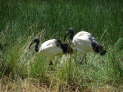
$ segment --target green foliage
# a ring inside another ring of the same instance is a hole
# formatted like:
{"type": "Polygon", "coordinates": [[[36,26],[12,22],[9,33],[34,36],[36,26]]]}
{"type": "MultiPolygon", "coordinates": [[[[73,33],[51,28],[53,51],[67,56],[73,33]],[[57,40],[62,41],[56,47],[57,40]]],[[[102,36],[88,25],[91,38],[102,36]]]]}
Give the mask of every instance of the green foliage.
{"type": "Polygon", "coordinates": [[[115,48],[118,50],[123,50],[123,38],[119,38],[116,42],[115,44],[115,48]]]}
{"type": "MultiPolygon", "coordinates": [[[[71,85],[73,83],[76,85],[88,85],[95,81],[103,83],[118,81],[123,74],[120,64],[119,66],[119,58],[122,52],[116,52],[111,45],[119,38],[123,36],[123,31],[122,14],[123,16],[122,9],[123,11],[122,1],[118,0],[95,0],[91,1],[85,0],[68,0],[70,1],[64,0],[27,0],[23,1],[11,0],[0,0],[0,75],[1,77],[5,75],[9,76],[10,75],[14,78],[20,77],[25,78],[34,78],[38,79],[42,82],[56,81],[62,83],[67,83],[71,85]],[[63,40],[64,33],[69,27],[73,27],[78,31],[82,30],[86,30],[90,32],[96,36],[96,38],[104,43],[106,47],[109,47],[107,55],[102,57],[98,55],[94,55],[93,53],[89,53],[86,58],[87,64],[80,65],[79,63],[81,55],[79,56],[72,56],[71,59],[66,57],[65,63],[62,56],[55,59],[56,63],[53,67],[48,66],[48,60],[45,59],[48,57],[41,56],[36,54],[33,50],[28,49],[29,44],[33,38],[39,34],[43,34],[41,38],[46,39],[57,38],[63,40]],[[40,33],[45,30],[45,34],[40,33]],[[56,62],[63,62],[62,64],[56,62]],[[114,55],[117,54],[118,56],[114,55]]],[[[122,50],[122,38],[116,42],[115,47],[122,50]]]]}

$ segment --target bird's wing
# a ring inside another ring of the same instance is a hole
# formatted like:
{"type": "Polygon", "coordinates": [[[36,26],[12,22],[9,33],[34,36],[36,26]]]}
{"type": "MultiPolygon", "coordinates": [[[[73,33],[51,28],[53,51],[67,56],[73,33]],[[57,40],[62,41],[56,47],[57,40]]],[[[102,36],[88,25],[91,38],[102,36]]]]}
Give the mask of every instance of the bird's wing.
{"type": "Polygon", "coordinates": [[[90,37],[91,35],[91,33],[85,31],[81,31],[77,33],[77,35],[76,33],[74,37],[86,36],[90,37]]]}
{"type": "Polygon", "coordinates": [[[40,49],[43,50],[54,48],[56,47],[56,40],[55,39],[51,39],[51,40],[46,41],[43,43],[41,45],[40,49]]]}
{"type": "Polygon", "coordinates": [[[56,42],[57,40],[52,39],[54,40],[49,40],[43,43],[41,46],[39,51],[46,55],[54,56],[60,53],[62,53],[62,52],[61,48],[57,46],[56,42]]]}
{"type": "Polygon", "coordinates": [[[82,37],[79,37],[75,39],[73,39],[73,43],[76,49],[78,49],[82,51],[83,52],[91,51],[92,50],[91,43],[91,42],[87,36],[83,37],[85,36],[80,36],[82,37]]]}

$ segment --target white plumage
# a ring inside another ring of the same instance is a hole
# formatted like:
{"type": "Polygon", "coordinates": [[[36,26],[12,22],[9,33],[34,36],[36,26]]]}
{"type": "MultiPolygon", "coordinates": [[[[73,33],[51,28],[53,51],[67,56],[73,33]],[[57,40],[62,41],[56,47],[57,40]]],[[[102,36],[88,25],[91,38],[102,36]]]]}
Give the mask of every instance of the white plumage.
{"type": "Polygon", "coordinates": [[[91,37],[91,34],[87,32],[83,31],[79,32],[78,32],[73,38],[72,42],[77,50],[78,51],[84,54],[85,53],[91,51],[93,51],[91,44],[91,42],[89,38],[91,37]]]}
{"type": "Polygon", "coordinates": [[[55,56],[59,55],[66,54],[70,53],[69,54],[73,53],[72,52],[72,48],[68,45],[69,44],[63,43],[59,40],[55,39],[51,39],[44,42],[40,44],[40,40],[38,39],[34,39],[36,40],[33,40],[29,47],[30,48],[33,43],[37,43],[35,45],[35,51],[39,53],[40,54],[47,56],[47,59],[48,57],[51,61],[55,56]]]}
{"type": "Polygon", "coordinates": [[[60,45],[59,47],[56,39],[52,39],[47,41],[44,42],[44,44],[43,42],[39,48],[39,52],[47,56],[55,56],[59,54],[63,54],[63,52],[61,48],[60,49],[60,45]]]}
{"type": "Polygon", "coordinates": [[[92,36],[92,34],[88,32],[84,31],[81,31],[77,33],[76,32],[75,36],[73,31],[75,30],[70,29],[67,34],[69,37],[72,37],[72,43],[74,46],[74,50],[78,50],[77,51],[82,53],[85,54],[89,52],[93,52],[93,51],[100,54],[100,55],[104,55],[106,52],[103,48],[96,40],[94,36],[92,36]]]}

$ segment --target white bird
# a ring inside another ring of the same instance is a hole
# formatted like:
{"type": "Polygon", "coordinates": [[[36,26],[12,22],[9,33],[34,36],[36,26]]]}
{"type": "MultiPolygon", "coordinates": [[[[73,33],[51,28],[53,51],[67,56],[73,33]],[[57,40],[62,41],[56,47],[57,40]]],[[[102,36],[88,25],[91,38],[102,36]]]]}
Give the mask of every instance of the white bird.
{"type": "Polygon", "coordinates": [[[51,64],[53,62],[51,61],[55,56],[59,55],[68,54],[72,54],[73,53],[73,49],[68,45],[69,44],[63,43],[59,40],[55,39],[51,39],[44,42],[40,44],[40,40],[38,39],[34,39],[31,43],[29,47],[30,48],[32,44],[36,43],[35,44],[35,51],[46,56],[50,59],[51,63],[50,61],[51,64]]]}
{"type": "Polygon", "coordinates": [[[64,41],[68,35],[69,39],[73,40],[71,41],[74,46],[74,50],[76,50],[81,53],[85,54],[89,52],[93,52],[93,51],[100,54],[101,55],[105,55],[106,51],[101,44],[99,44],[96,40],[94,36],[92,36],[92,34],[88,32],[84,31],[81,31],[75,34],[75,31],[73,29],[69,29],[66,35],[65,36],[64,41]]]}

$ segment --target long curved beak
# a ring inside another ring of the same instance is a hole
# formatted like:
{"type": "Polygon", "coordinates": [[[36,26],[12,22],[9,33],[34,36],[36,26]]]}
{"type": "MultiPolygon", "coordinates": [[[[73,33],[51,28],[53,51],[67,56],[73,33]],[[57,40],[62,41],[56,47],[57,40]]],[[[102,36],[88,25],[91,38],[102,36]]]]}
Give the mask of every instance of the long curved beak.
{"type": "Polygon", "coordinates": [[[34,41],[32,41],[29,46],[29,50],[31,47],[33,43],[34,45],[34,41]]]}
{"type": "Polygon", "coordinates": [[[32,45],[32,44],[36,43],[36,49],[38,47],[40,40],[37,38],[35,39],[30,43],[29,48],[30,49],[32,45]]]}

